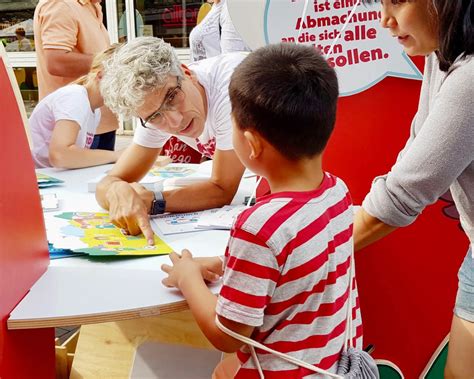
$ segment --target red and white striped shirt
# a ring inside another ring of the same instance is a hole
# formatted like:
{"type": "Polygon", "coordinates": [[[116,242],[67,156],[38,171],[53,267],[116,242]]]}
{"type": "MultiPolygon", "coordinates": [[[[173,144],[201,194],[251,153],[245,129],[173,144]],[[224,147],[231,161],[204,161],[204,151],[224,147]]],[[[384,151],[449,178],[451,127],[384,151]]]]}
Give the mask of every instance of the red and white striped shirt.
{"type": "MultiPolygon", "coordinates": [[[[255,326],[253,339],[273,349],[293,356],[323,369],[335,372],[343,344],[349,293],[348,288],[350,255],[352,248],[353,215],[352,202],[346,186],[341,179],[326,173],[323,182],[318,189],[306,192],[283,192],[264,197],[255,206],[244,211],[236,219],[226,251],[225,268],[222,288],[218,298],[216,311],[220,316],[246,325],[255,326]]],[[[272,355],[257,349],[257,354],[266,378],[314,378],[321,377],[272,355]]],[[[236,378],[259,378],[258,373],[246,346],[237,353],[242,365],[236,378]]],[[[355,278],[352,284],[353,297],[356,301],[352,310],[355,343],[358,348],[362,346],[362,326],[355,278]]]]}

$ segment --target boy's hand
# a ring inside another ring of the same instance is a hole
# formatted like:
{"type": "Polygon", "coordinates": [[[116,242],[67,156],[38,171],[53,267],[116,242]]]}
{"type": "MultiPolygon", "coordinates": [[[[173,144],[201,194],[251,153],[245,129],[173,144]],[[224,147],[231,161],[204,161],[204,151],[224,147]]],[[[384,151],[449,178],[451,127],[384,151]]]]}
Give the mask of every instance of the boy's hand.
{"type": "Polygon", "coordinates": [[[223,261],[219,257],[215,256],[216,257],[198,257],[193,259],[202,265],[203,268],[202,273],[204,279],[209,282],[213,282],[219,279],[223,274],[223,261]]]}
{"type": "Polygon", "coordinates": [[[172,252],[169,256],[172,262],[172,266],[164,264],[160,267],[164,272],[168,274],[167,278],[163,279],[162,283],[168,287],[172,287],[181,288],[185,281],[192,282],[196,280],[203,280],[204,276],[203,273],[208,271],[199,263],[193,259],[192,255],[188,250],[183,249],[180,256],[177,252],[172,252]]]}

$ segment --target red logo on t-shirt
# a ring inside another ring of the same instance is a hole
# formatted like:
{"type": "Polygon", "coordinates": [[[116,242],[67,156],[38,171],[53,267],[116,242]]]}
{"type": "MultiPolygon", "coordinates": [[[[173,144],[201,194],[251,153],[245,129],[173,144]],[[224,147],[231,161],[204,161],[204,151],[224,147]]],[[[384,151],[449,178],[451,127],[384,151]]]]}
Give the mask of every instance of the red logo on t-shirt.
{"type": "Polygon", "coordinates": [[[213,138],[209,140],[206,144],[202,144],[197,138],[196,141],[197,147],[199,151],[200,152],[205,156],[211,159],[212,159],[215,152],[216,142],[216,140],[214,136],[213,138]]]}
{"type": "Polygon", "coordinates": [[[201,153],[190,147],[185,143],[172,135],[163,147],[162,151],[162,155],[170,156],[174,163],[200,163],[202,157],[201,153]]]}
{"type": "Polygon", "coordinates": [[[87,132],[86,135],[86,141],[85,146],[86,148],[90,148],[91,144],[92,145],[94,137],[94,134],[90,133],[91,132],[87,132]]]}

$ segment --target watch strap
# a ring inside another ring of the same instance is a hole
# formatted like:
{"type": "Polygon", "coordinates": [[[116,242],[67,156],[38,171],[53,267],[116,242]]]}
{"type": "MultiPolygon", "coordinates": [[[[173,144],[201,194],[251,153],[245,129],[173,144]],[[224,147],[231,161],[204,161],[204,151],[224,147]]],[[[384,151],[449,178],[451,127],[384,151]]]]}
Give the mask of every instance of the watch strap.
{"type": "Polygon", "coordinates": [[[162,191],[153,191],[154,195],[154,200],[164,200],[164,197],[162,191]]]}

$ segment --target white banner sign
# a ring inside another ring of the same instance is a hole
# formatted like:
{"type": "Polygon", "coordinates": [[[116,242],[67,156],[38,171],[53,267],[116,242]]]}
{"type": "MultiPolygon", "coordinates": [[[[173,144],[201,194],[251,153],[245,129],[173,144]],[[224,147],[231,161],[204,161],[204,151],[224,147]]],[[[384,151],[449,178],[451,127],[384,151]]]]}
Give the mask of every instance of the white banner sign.
{"type": "Polygon", "coordinates": [[[356,5],[358,0],[275,0],[257,1],[227,0],[230,14],[236,28],[248,45],[254,49],[265,44],[284,42],[307,44],[319,49],[327,55],[336,37],[338,38],[328,58],[329,62],[334,66],[338,74],[341,96],[348,96],[364,91],[388,76],[422,80],[422,75],[403,50],[397,39],[391,36],[389,31],[382,28],[380,24],[380,4],[356,5]],[[355,12],[350,16],[355,6],[355,12]]]}

